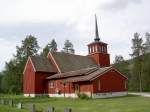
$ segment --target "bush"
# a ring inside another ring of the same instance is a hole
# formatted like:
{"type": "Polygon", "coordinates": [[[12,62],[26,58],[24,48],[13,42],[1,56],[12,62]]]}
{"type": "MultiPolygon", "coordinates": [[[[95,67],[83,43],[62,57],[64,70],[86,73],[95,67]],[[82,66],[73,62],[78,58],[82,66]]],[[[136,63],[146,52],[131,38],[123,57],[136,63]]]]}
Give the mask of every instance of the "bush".
{"type": "Polygon", "coordinates": [[[83,99],[89,99],[89,96],[87,94],[83,93],[77,93],[78,98],[83,99]]]}

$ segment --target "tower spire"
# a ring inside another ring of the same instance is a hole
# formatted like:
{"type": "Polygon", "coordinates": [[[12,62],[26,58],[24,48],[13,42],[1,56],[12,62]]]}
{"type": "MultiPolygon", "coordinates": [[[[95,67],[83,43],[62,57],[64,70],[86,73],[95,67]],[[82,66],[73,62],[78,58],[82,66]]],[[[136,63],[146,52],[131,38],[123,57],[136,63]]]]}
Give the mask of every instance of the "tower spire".
{"type": "Polygon", "coordinates": [[[98,29],[97,20],[96,13],[95,16],[95,39],[93,39],[97,42],[100,40],[99,35],[98,29]]]}

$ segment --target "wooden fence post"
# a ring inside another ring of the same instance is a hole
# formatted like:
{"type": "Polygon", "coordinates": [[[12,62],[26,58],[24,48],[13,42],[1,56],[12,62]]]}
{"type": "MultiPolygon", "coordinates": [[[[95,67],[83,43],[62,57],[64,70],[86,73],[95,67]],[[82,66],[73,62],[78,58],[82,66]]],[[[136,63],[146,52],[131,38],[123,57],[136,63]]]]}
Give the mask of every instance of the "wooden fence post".
{"type": "Polygon", "coordinates": [[[13,107],[14,105],[14,104],[13,100],[9,100],[8,105],[9,103],[9,106],[13,107]]]}
{"type": "Polygon", "coordinates": [[[53,108],[55,107],[49,106],[47,110],[47,112],[54,112],[55,109],[53,108]]]}
{"type": "Polygon", "coordinates": [[[29,112],[36,112],[35,109],[35,104],[29,104],[29,112]]]}
{"type": "Polygon", "coordinates": [[[69,108],[65,108],[64,111],[65,112],[71,112],[73,111],[69,108]]]}

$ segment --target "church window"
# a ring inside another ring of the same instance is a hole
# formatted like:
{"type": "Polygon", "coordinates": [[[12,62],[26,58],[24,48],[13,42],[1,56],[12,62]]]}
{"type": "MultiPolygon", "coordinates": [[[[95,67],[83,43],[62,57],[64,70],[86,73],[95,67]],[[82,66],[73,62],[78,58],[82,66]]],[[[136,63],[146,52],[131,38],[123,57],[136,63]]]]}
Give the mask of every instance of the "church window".
{"type": "Polygon", "coordinates": [[[98,52],[98,46],[95,46],[96,52],[98,52]]]}
{"type": "Polygon", "coordinates": [[[91,53],[91,45],[89,48],[89,53],[91,53]]]}
{"type": "Polygon", "coordinates": [[[93,46],[92,52],[95,52],[95,47],[93,46]]]}
{"type": "Polygon", "coordinates": [[[49,87],[52,88],[56,87],[55,86],[55,85],[54,81],[53,81],[49,83],[49,87]]]}

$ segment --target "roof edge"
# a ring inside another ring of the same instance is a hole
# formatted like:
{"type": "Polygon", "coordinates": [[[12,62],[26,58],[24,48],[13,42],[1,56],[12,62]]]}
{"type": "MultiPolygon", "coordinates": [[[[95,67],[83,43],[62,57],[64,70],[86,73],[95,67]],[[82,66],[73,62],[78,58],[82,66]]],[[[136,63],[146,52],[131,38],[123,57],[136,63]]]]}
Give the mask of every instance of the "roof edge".
{"type": "Polygon", "coordinates": [[[61,73],[61,70],[56,61],[51,52],[47,53],[50,55],[53,61],[56,66],[56,68],[57,68],[59,73],[61,73]]]}
{"type": "Polygon", "coordinates": [[[34,70],[35,73],[36,71],[36,70],[32,61],[31,56],[29,56],[25,65],[23,73],[23,75],[25,71],[27,66],[28,62],[31,61],[32,66],[34,70]]]}

